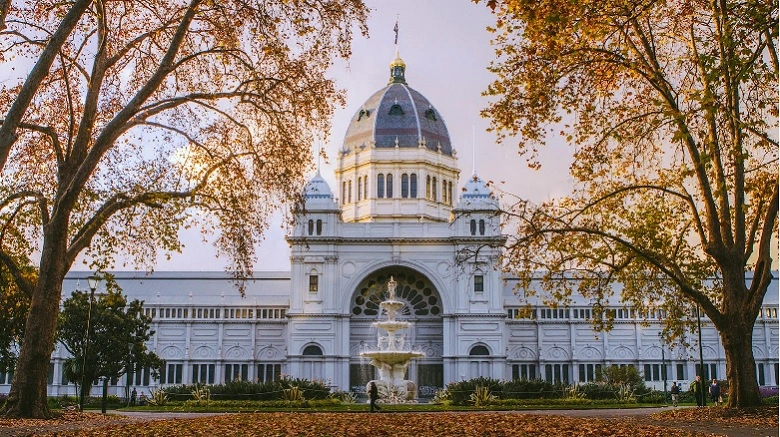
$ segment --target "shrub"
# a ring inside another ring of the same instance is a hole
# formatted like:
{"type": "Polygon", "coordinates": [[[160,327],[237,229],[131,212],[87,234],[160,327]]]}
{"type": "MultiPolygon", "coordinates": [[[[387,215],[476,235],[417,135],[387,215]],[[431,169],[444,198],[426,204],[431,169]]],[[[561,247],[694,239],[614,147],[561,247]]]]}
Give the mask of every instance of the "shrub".
{"type": "Polygon", "coordinates": [[[651,390],[638,397],[640,403],[651,403],[658,404],[666,402],[665,397],[664,391],[651,390]]]}
{"type": "Polygon", "coordinates": [[[772,406],[777,407],[779,402],[780,402],[780,399],[777,394],[773,396],[770,396],[762,398],[762,402],[764,405],[768,405],[772,406]]]}
{"type": "Polygon", "coordinates": [[[472,379],[449,383],[446,388],[449,393],[453,405],[469,405],[471,398],[471,394],[475,391],[477,387],[484,387],[495,396],[500,398],[503,390],[503,384],[498,380],[482,377],[472,379]]]}
{"type": "Polygon", "coordinates": [[[599,382],[597,383],[589,383],[580,385],[580,389],[585,395],[586,399],[597,400],[612,400],[616,399],[618,390],[617,386],[608,384],[603,382],[599,382]]]}
{"type": "Polygon", "coordinates": [[[194,390],[200,387],[208,389],[210,400],[255,400],[268,401],[284,399],[284,391],[294,386],[301,390],[303,398],[311,400],[328,398],[330,391],[323,382],[300,379],[284,378],[280,380],[265,382],[254,382],[238,380],[230,381],[223,384],[209,385],[184,385],[168,386],[163,389],[171,399],[184,401],[192,398],[194,390]]]}
{"type": "Polygon", "coordinates": [[[349,404],[353,404],[357,403],[358,397],[355,393],[344,391],[333,391],[328,397],[328,399],[333,399],[339,401],[339,403],[349,404]]]}
{"type": "Polygon", "coordinates": [[[330,393],[329,388],[325,386],[324,382],[320,381],[314,381],[298,378],[284,378],[278,381],[282,388],[283,389],[288,389],[294,386],[302,391],[302,395],[305,399],[314,400],[318,400],[327,399],[330,393]]]}
{"type": "Polygon", "coordinates": [[[342,404],[338,399],[326,399],[322,400],[305,400],[291,401],[283,400],[261,401],[239,400],[214,400],[210,401],[209,405],[198,404],[193,400],[187,400],[181,404],[183,410],[197,410],[203,408],[207,408],[211,410],[223,408],[230,408],[250,410],[257,410],[266,408],[271,409],[310,408],[329,408],[342,404]]]}
{"type": "Polygon", "coordinates": [[[566,387],[560,383],[556,384],[538,379],[531,380],[521,379],[503,382],[503,391],[496,395],[500,398],[505,399],[527,399],[544,398],[549,399],[562,397],[566,387]]]}
{"type": "Polygon", "coordinates": [[[487,404],[491,406],[514,407],[522,407],[537,406],[541,407],[560,406],[586,406],[602,404],[613,404],[615,400],[603,401],[595,401],[587,399],[570,399],[556,398],[552,399],[548,398],[524,399],[515,399],[509,398],[507,399],[497,399],[491,401],[487,404]]]}
{"type": "MultiPolygon", "coordinates": [[[[64,395],[60,397],[48,397],[48,407],[51,409],[64,409],[78,405],[78,398],[69,396],[68,395],[64,395]]],[[[85,399],[85,402],[88,406],[89,402],[89,399],[85,399]]],[[[0,406],[4,402],[5,398],[0,401],[0,406]]]]}

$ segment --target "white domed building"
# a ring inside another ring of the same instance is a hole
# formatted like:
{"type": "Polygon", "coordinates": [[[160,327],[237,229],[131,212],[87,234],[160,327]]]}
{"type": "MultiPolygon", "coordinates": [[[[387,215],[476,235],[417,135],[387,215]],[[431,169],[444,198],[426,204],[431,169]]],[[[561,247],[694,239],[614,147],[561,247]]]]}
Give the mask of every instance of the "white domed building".
{"type": "Polygon", "coordinates": [[[504,323],[507,314],[503,302],[504,287],[500,273],[493,268],[499,257],[502,240],[496,200],[492,198],[484,182],[474,176],[467,184],[463,195],[457,201],[459,168],[443,116],[424,96],[406,84],[404,62],[397,56],[390,66],[390,83],[370,97],[353,115],[338,160],[336,175],[339,196],[337,200],[318,174],[306,187],[304,210],[288,240],[292,248],[292,278],[293,288],[288,315],[288,372],[311,379],[326,375],[341,388],[361,386],[373,378],[372,369],[358,354],[376,346],[377,333],[370,325],[378,318],[378,306],[391,275],[398,283],[398,298],[408,303],[402,316],[414,326],[407,334],[407,342],[426,355],[411,366],[408,376],[427,392],[474,372],[497,378],[504,377],[506,342],[504,323]],[[486,247],[477,259],[456,262],[458,252],[477,243],[486,247]],[[481,354],[474,370],[473,352],[481,354]],[[323,358],[313,362],[311,352],[323,358]]]}
{"type": "MultiPolygon", "coordinates": [[[[235,379],[270,381],[283,375],[327,381],[335,389],[360,391],[376,372],[359,354],[377,347],[377,331],[370,325],[379,319],[379,305],[390,277],[395,278],[397,299],[408,303],[398,318],[414,323],[404,338],[405,345],[425,354],[410,365],[407,378],[416,381],[421,398],[450,382],[482,376],[499,379],[536,378],[571,383],[593,381],[599,366],[636,365],[650,385],[662,390],[665,365],[667,381],[690,381],[696,374],[698,350],[673,349],[659,340],[661,314],[654,314],[646,327],[634,310],[614,301],[615,325],[609,333],[594,333],[590,323],[591,304],[576,296],[568,307],[552,309],[514,289],[515,279],[504,277],[497,267],[503,242],[497,202],[483,180],[473,174],[461,185],[456,153],[440,110],[405,82],[405,63],[397,56],[390,65],[390,83],[365,100],[352,117],[337,161],[336,187],[332,187],[317,173],[304,189],[305,205],[287,239],[291,247],[289,272],[256,272],[254,278],[246,281],[246,296],[242,299],[228,275],[220,272],[116,272],[116,277],[128,298],[144,300],[156,333],[148,346],[167,362],[159,379],[153,380],[148,369],[140,369],[111,384],[109,392],[123,395],[130,386],[142,389],[168,384],[217,383],[235,379]],[[520,318],[527,304],[531,309],[529,317],[520,318]]],[[[760,385],[778,384],[778,286],[775,278],[755,326],[754,349],[760,385]]],[[[706,377],[725,376],[725,356],[715,329],[704,318],[702,351],[706,377]]],[[[50,366],[50,395],[75,394],[75,387],[62,378],[62,364],[68,353],[58,344],[50,366]]],[[[64,295],[85,287],[88,273],[72,272],[64,282],[64,295]]],[[[10,373],[0,373],[0,393],[9,391],[10,373]]]]}

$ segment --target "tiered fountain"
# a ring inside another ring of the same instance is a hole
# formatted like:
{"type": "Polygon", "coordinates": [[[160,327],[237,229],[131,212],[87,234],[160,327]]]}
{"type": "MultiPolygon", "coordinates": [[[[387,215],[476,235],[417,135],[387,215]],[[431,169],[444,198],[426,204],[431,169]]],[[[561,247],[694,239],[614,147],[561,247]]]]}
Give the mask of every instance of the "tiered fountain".
{"type": "Polygon", "coordinates": [[[379,304],[387,316],[387,320],[372,323],[372,326],[379,329],[377,351],[368,351],[360,353],[361,356],[371,359],[370,364],[378,369],[380,376],[379,380],[370,381],[367,386],[367,392],[372,382],[376,384],[379,392],[379,402],[386,403],[414,403],[416,396],[416,385],[413,381],[404,379],[405,372],[412,360],[423,357],[424,353],[411,351],[410,347],[406,347],[404,337],[396,332],[409,328],[412,323],[396,320],[396,313],[406,305],[397,300],[395,290],[397,284],[392,277],[387,283],[389,298],[379,304]],[[381,331],[388,333],[384,336],[381,331]]]}

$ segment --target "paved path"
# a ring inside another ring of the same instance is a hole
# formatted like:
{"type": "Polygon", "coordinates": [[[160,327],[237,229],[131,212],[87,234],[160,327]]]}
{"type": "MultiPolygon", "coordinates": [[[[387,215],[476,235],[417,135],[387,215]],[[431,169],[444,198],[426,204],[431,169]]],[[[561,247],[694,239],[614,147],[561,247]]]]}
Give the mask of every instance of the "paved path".
{"type": "MultiPolygon", "coordinates": [[[[651,408],[604,409],[577,409],[573,410],[557,409],[529,410],[508,410],[498,411],[499,413],[514,414],[543,415],[559,415],[571,417],[584,417],[617,418],[629,417],[648,416],[657,412],[673,409],[673,407],[655,407],[651,408]]],[[[186,412],[164,412],[142,411],[108,410],[107,414],[114,414],[141,419],[150,420],[172,419],[179,418],[193,418],[235,413],[208,413],[186,412]]],[[[497,411],[462,411],[459,413],[468,414],[493,413],[497,411]]],[[[402,414],[415,414],[415,412],[405,411],[397,411],[387,410],[391,413],[402,414]]],[[[357,411],[353,412],[342,412],[346,414],[355,413],[364,413],[367,411],[357,411]]],[[[311,414],[316,414],[316,412],[311,412],[311,414]]],[[[448,411],[450,414],[454,411],[448,411]]]]}

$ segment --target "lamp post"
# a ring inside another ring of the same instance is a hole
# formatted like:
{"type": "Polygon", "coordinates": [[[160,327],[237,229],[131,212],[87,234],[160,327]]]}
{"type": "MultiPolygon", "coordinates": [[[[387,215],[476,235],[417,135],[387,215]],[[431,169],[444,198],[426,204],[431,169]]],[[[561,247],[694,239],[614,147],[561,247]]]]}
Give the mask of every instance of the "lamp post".
{"type": "Polygon", "coordinates": [[[82,383],[79,404],[79,408],[83,413],[84,407],[84,403],[86,394],[85,390],[87,386],[87,377],[86,366],[89,347],[89,341],[90,327],[92,304],[95,292],[100,282],[101,278],[92,274],[87,279],[90,290],[87,319],[86,322],[86,326],[85,339],[83,351],[82,378],[82,383]]]}
{"type": "Polygon", "coordinates": [[[662,332],[659,332],[659,338],[661,341],[662,363],[661,364],[661,374],[663,382],[664,392],[664,406],[667,402],[667,371],[665,361],[665,350],[662,332]]]}
{"type": "Polygon", "coordinates": [[[706,397],[704,391],[704,363],[703,356],[702,337],[701,322],[700,307],[697,303],[697,315],[698,331],[699,349],[700,369],[699,373],[702,378],[699,389],[701,390],[702,405],[706,407],[706,397]]]}

